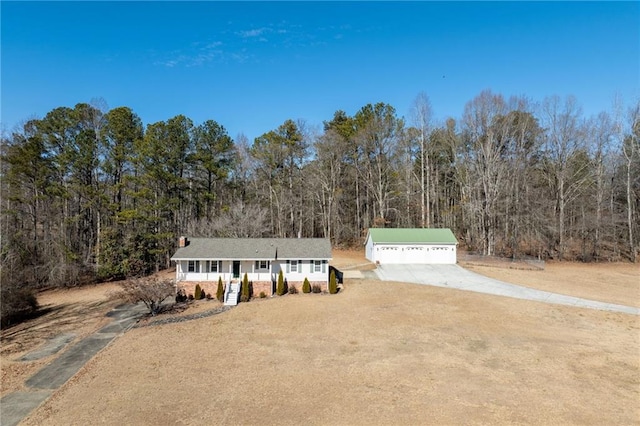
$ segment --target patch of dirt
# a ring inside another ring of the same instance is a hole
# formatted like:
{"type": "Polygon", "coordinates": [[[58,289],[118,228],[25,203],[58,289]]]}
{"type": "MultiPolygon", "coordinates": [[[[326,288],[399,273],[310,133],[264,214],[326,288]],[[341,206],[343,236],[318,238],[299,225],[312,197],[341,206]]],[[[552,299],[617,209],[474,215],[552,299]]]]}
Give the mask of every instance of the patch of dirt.
{"type": "Polygon", "coordinates": [[[176,304],[168,298],[165,302],[167,309],[155,316],[148,315],[140,319],[139,323],[142,326],[151,324],[158,321],[162,321],[167,318],[180,317],[203,313],[213,310],[219,309],[224,305],[220,302],[214,299],[208,299],[188,301],[183,303],[176,304]]]}
{"type": "MultiPolygon", "coordinates": [[[[218,315],[184,322],[133,329],[102,351],[23,423],[27,425],[90,424],[350,424],[638,424],[640,420],[640,320],[637,316],[560,306],[441,288],[364,279],[345,282],[345,290],[336,295],[308,294],[288,295],[245,303],[218,315]]],[[[575,269],[564,263],[544,271],[520,271],[525,275],[551,272],[533,286],[570,287],[569,280],[585,283],[578,288],[594,287],[593,294],[604,292],[592,268],[575,269]]],[[[635,297],[634,287],[627,284],[625,268],[618,274],[614,266],[603,281],[629,298],[635,297]]],[[[361,259],[355,254],[333,253],[335,267],[357,265],[361,259]]],[[[201,301],[193,309],[204,309],[214,302],[201,301]]]]}
{"type": "Polygon", "coordinates": [[[457,256],[457,262],[462,266],[480,266],[495,267],[509,269],[532,270],[541,270],[545,268],[545,261],[530,258],[526,259],[511,259],[502,257],[477,255],[462,251],[458,251],[457,256]]]}

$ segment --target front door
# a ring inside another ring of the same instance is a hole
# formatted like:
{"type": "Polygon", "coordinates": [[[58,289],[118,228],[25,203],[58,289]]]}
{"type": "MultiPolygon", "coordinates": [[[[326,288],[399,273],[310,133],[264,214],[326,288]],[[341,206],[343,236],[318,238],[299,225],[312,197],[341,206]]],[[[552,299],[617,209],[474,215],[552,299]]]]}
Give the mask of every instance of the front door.
{"type": "Polygon", "coordinates": [[[233,261],[232,268],[232,274],[233,278],[239,278],[240,276],[240,261],[233,261]]]}

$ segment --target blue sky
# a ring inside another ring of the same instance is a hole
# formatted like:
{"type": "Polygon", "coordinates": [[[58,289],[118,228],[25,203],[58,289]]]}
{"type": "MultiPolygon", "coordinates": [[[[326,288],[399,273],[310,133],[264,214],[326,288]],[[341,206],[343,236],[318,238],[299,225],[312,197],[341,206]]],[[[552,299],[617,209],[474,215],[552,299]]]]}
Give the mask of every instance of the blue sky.
{"type": "Polygon", "coordinates": [[[412,102],[421,91],[430,97],[436,120],[461,116],[465,104],[485,89],[508,96],[525,95],[537,102],[550,95],[575,95],[587,116],[610,108],[616,93],[629,105],[640,97],[640,2],[540,2],[414,2],[408,3],[356,2],[1,2],[1,119],[4,132],[29,118],[42,117],[53,108],[103,98],[109,107],[130,106],[147,125],[182,113],[198,124],[209,119],[217,120],[234,137],[243,132],[250,140],[280,125],[287,119],[303,119],[318,128],[340,108],[351,115],[367,103],[384,102],[393,105],[400,116],[409,117],[412,102]]]}

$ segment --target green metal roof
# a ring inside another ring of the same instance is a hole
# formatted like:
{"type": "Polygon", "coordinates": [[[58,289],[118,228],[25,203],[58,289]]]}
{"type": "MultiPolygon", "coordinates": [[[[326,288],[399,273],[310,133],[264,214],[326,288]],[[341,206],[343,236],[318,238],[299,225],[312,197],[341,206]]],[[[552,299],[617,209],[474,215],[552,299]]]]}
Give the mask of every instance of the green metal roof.
{"type": "Polygon", "coordinates": [[[409,244],[424,243],[447,244],[457,244],[458,242],[451,230],[447,228],[369,228],[369,236],[375,244],[384,243],[409,244]]]}

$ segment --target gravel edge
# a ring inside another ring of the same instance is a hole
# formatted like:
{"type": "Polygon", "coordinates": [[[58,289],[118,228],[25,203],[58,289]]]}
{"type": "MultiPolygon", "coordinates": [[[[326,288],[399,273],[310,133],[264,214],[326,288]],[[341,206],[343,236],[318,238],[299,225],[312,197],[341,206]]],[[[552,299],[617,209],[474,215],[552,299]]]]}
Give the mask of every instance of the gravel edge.
{"type": "Polygon", "coordinates": [[[204,318],[219,314],[230,310],[233,306],[221,306],[211,310],[189,315],[182,316],[169,318],[153,321],[143,323],[139,322],[131,328],[139,328],[162,325],[183,322],[198,319],[204,318]]]}

